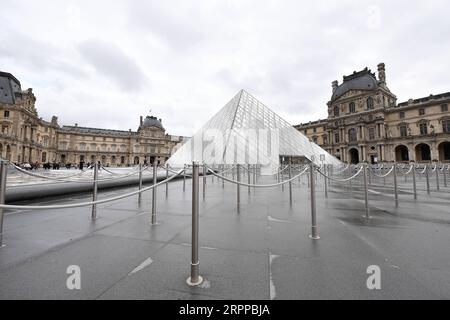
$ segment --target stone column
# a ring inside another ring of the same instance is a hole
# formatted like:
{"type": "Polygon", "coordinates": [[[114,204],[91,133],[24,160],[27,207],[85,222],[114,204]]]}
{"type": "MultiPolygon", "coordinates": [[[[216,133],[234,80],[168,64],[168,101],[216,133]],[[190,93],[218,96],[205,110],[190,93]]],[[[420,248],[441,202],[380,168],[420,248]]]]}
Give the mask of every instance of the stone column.
{"type": "Polygon", "coordinates": [[[430,151],[431,155],[431,160],[439,160],[438,147],[437,149],[436,142],[432,142],[431,145],[430,151]]]}
{"type": "Polygon", "coordinates": [[[408,151],[408,155],[409,161],[416,161],[415,157],[415,153],[413,147],[414,147],[412,143],[408,143],[410,144],[407,144],[408,151]]]}

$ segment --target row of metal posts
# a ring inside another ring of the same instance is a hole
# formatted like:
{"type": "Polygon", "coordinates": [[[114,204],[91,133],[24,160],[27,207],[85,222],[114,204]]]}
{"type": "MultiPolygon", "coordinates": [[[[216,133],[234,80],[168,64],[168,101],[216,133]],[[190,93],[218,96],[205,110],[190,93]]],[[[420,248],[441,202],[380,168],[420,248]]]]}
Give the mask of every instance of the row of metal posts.
{"type": "MultiPolygon", "coordinates": [[[[199,274],[198,243],[199,219],[198,207],[199,179],[199,164],[194,162],[192,166],[192,244],[191,275],[186,282],[191,285],[197,285],[202,282],[202,278],[199,274]]],[[[315,239],[319,239],[317,230],[316,209],[315,186],[316,179],[315,174],[315,166],[313,162],[310,162],[309,175],[308,179],[311,195],[311,233],[310,238],[315,239]]],[[[1,160],[0,165],[0,204],[5,204],[6,177],[7,173],[6,169],[7,163],[1,160]]],[[[365,217],[369,219],[368,192],[368,177],[367,164],[363,163],[363,169],[365,208],[365,217]]],[[[156,188],[152,188],[152,207],[151,224],[156,225],[156,188]]],[[[98,175],[98,166],[94,165],[94,172],[93,195],[93,201],[97,201],[98,175]]],[[[3,246],[3,209],[0,207],[0,246],[3,246]]],[[[396,204],[398,204],[398,195],[396,165],[394,163],[394,187],[396,204]]],[[[155,159],[153,166],[153,184],[157,184],[157,163],[155,159]]],[[[203,197],[205,197],[206,176],[206,167],[203,165],[203,197]]],[[[413,180],[414,198],[417,200],[415,167],[413,170],[413,180]]],[[[239,213],[240,207],[240,185],[237,183],[237,208],[239,213]]],[[[142,190],[142,166],[139,164],[139,190],[142,190]]],[[[96,204],[92,205],[92,220],[96,219],[96,204]]],[[[427,184],[427,191],[429,194],[429,179],[428,168],[425,169],[427,184]]],[[[240,166],[237,164],[236,169],[237,181],[240,182],[240,166]]],[[[290,202],[292,205],[292,196],[291,181],[289,181],[290,195],[290,202]]],[[[439,185],[438,168],[436,168],[436,179],[439,191],[439,185]]],[[[254,183],[257,177],[257,166],[254,169],[254,183]]],[[[248,166],[248,181],[250,185],[250,166],[248,166]]],[[[327,183],[325,178],[325,195],[327,198],[327,183]]],[[[291,179],[291,162],[289,165],[289,179],[291,179]]],[[[186,175],[184,172],[183,191],[185,188],[185,181],[186,175]]],[[[324,176],[327,173],[326,166],[323,166],[324,176]]],[[[446,187],[446,174],[444,169],[444,183],[446,187]]],[[[168,182],[166,182],[166,197],[168,194],[168,182]]],[[[166,166],[166,180],[168,177],[168,166],[166,166]]],[[[141,193],[139,193],[138,201],[141,202],[141,193]]],[[[329,178],[328,184],[331,183],[329,178]]],[[[349,179],[351,188],[351,181],[349,179]]]]}

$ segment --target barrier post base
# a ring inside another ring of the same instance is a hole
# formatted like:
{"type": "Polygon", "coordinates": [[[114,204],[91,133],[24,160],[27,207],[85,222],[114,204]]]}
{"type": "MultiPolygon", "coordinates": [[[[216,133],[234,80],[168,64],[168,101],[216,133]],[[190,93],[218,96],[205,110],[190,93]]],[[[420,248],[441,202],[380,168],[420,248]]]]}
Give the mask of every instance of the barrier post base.
{"type": "Polygon", "coordinates": [[[186,282],[188,286],[196,286],[200,285],[203,281],[203,278],[200,276],[199,275],[197,281],[193,282],[192,281],[191,277],[187,278],[186,282]]]}

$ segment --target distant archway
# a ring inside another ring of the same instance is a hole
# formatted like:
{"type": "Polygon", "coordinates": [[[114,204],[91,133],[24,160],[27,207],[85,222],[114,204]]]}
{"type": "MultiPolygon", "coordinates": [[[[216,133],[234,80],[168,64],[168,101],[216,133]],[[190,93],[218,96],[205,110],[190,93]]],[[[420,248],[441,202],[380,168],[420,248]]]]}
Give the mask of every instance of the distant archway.
{"type": "Polygon", "coordinates": [[[355,164],[359,163],[359,153],[357,149],[353,148],[351,149],[350,149],[348,153],[349,157],[350,163],[355,164]]]}
{"type": "Polygon", "coordinates": [[[409,161],[409,155],[408,148],[404,145],[398,145],[395,149],[395,158],[396,162],[402,162],[409,161]]]}
{"type": "Polygon", "coordinates": [[[134,158],[134,163],[135,165],[139,164],[139,158],[140,157],[136,156],[134,158]]]}
{"type": "Polygon", "coordinates": [[[438,147],[439,157],[439,161],[450,161],[450,142],[446,141],[441,143],[440,143],[438,147]]]}
{"type": "Polygon", "coordinates": [[[415,147],[416,156],[416,160],[419,161],[430,161],[431,159],[431,152],[429,144],[421,143],[415,147]]]}

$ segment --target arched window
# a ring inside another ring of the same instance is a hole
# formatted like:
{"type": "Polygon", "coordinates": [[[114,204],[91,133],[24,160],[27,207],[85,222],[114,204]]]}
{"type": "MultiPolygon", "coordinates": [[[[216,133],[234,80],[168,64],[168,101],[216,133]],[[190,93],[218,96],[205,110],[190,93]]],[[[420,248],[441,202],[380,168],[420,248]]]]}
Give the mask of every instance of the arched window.
{"type": "Polygon", "coordinates": [[[337,117],[339,116],[339,108],[340,107],[336,106],[334,108],[334,116],[337,117]]]}
{"type": "Polygon", "coordinates": [[[367,109],[373,109],[374,107],[374,102],[372,97],[368,97],[370,98],[367,98],[367,109]]]}
{"type": "Polygon", "coordinates": [[[353,142],[357,141],[357,133],[355,128],[353,128],[349,130],[348,133],[349,142],[353,142]]]}
{"type": "Polygon", "coordinates": [[[352,102],[349,104],[349,112],[351,113],[355,113],[356,111],[355,104],[356,103],[352,102]]]}

